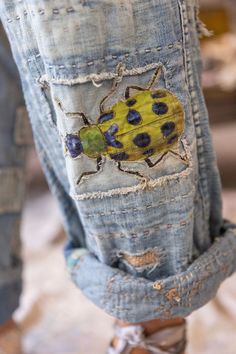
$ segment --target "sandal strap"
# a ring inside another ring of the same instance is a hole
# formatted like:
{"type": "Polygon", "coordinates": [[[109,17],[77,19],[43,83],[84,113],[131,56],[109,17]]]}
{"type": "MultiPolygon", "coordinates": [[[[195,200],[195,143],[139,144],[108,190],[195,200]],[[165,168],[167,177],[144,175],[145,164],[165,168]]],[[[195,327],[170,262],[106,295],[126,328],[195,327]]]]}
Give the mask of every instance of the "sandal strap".
{"type": "Polygon", "coordinates": [[[110,346],[108,350],[107,354],[128,354],[135,348],[139,347],[149,351],[152,354],[179,354],[183,352],[185,348],[186,344],[186,326],[185,321],[183,324],[164,328],[157,331],[149,336],[145,336],[143,327],[139,325],[134,325],[125,327],[121,327],[116,324],[115,326],[115,336],[119,339],[116,347],[110,346]]]}

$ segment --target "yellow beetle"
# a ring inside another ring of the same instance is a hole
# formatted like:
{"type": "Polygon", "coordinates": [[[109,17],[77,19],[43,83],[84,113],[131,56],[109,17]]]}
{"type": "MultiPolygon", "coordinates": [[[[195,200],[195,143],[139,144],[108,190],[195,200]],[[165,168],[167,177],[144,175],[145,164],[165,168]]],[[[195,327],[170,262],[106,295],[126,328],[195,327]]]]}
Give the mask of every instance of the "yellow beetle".
{"type": "MultiPolygon", "coordinates": [[[[112,88],[110,92],[100,103],[100,115],[96,124],[91,124],[83,113],[79,112],[65,113],[68,116],[82,117],[85,125],[79,131],[67,134],[65,138],[65,142],[66,148],[72,158],[76,158],[82,153],[91,158],[97,159],[97,170],[85,172],[80,176],[77,182],[79,184],[83,176],[96,173],[101,168],[102,156],[107,157],[117,162],[118,169],[123,170],[120,162],[137,161],[144,160],[150,168],[155,166],[166,153],[170,151],[175,154],[171,149],[178,141],[184,129],[184,113],[182,105],[178,98],[172,93],[165,89],[151,89],[160,74],[160,67],[158,67],[146,88],[135,86],[127,86],[125,93],[125,100],[118,101],[109,109],[104,109],[104,103],[114,92],[120,80],[114,80],[112,88]],[[149,158],[162,154],[160,158],[154,163],[149,158]],[[139,90],[134,96],[130,94],[131,90],[139,90]]],[[[144,177],[138,172],[125,170],[125,172],[138,175],[140,177],[144,177]]],[[[121,74],[121,63],[118,67],[118,78],[121,74]]]]}

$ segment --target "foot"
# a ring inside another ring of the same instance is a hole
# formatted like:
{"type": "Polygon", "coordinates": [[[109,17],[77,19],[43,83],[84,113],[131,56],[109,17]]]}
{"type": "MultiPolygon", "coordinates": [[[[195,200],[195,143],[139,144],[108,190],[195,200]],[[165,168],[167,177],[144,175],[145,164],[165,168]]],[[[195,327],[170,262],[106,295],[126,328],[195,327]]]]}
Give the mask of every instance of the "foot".
{"type": "Polygon", "coordinates": [[[0,326],[0,354],[21,354],[21,335],[20,330],[18,326],[13,320],[9,320],[9,321],[0,326]]]}
{"type": "Polygon", "coordinates": [[[116,321],[115,328],[116,334],[112,341],[107,354],[154,354],[156,353],[167,354],[171,353],[176,354],[184,354],[184,352],[186,341],[186,323],[184,319],[180,318],[178,318],[171,320],[154,320],[136,324],[134,325],[126,323],[120,321],[116,321]]]}

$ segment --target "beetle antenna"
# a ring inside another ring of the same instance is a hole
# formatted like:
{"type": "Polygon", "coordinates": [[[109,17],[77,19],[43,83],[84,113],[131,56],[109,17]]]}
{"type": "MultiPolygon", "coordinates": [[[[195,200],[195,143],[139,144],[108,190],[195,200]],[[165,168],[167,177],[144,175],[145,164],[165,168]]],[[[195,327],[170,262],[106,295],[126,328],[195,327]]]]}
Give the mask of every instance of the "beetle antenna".
{"type": "Polygon", "coordinates": [[[83,112],[71,112],[65,111],[65,109],[63,105],[59,99],[58,98],[54,98],[62,112],[66,115],[66,117],[74,118],[78,118],[78,117],[82,118],[85,125],[90,125],[90,123],[87,118],[83,112]]]}
{"type": "Polygon", "coordinates": [[[157,81],[158,81],[162,73],[162,65],[158,65],[154,73],[154,74],[148,84],[147,87],[148,90],[151,89],[156,82],[157,81]]]}
{"type": "Polygon", "coordinates": [[[112,87],[111,89],[105,97],[101,100],[100,105],[100,112],[103,113],[104,111],[104,105],[107,100],[114,94],[117,88],[117,87],[122,80],[124,73],[125,65],[121,62],[117,64],[116,71],[116,75],[113,81],[112,87]]]}

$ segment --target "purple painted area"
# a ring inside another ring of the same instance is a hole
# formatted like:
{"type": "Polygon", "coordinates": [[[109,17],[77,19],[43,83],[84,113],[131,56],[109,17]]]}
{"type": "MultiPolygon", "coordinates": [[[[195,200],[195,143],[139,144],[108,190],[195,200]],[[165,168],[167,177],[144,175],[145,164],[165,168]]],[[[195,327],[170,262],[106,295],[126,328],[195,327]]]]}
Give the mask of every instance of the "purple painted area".
{"type": "Polygon", "coordinates": [[[168,109],[168,106],[163,102],[156,102],[158,103],[154,103],[152,107],[153,112],[158,115],[162,115],[166,113],[167,113],[168,109]]]}
{"type": "Polygon", "coordinates": [[[80,155],[83,151],[83,149],[81,141],[78,135],[71,134],[67,134],[65,139],[65,143],[68,150],[72,158],[74,158],[80,155]]]}
{"type": "Polygon", "coordinates": [[[123,146],[123,144],[117,140],[116,139],[115,135],[119,128],[117,124],[112,124],[108,130],[104,133],[104,137],[105,137],[107,144],[116,148],[122,148],[123,146]]]}

